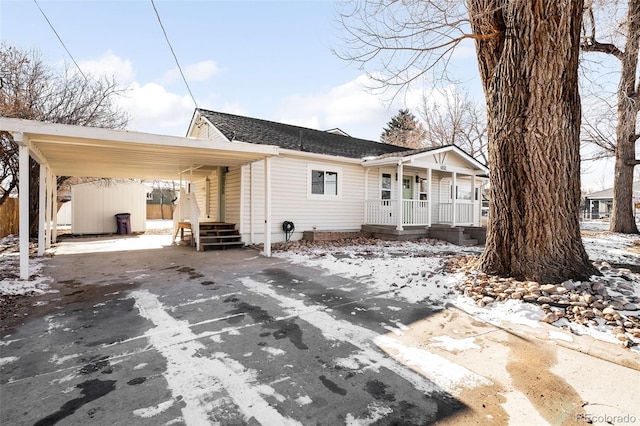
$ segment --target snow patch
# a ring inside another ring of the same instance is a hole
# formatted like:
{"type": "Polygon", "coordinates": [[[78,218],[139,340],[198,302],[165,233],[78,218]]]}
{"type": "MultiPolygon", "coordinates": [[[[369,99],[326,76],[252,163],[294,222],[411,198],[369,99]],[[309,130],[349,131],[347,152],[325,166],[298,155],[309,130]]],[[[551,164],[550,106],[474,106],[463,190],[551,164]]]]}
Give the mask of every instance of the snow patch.
{"type": "Polygon", "coordinates": [[[133,411],[133,414],[139,417],[144,418],[149,418],[157,415],[165,411],[169,408],[174,404],[174,400],[170,399],[157,405],[145,408],[138,409],[133,411]]]}
{"type": "Polygon", "coordinates": [[[456,339],[448,336],[437,336],[430,339],[437,342],[429,344],[428,346],[439,347],[451,352],[458,352],[473,349],[481,349],[481,347],[473,342],[476,338],[472,337],[460,339],[456,339]]]}
{"type": "Polygon", "coordinates": [[[11,356],[9,357],[4,357],[0,358],[0,366],[3,366],[10,363],[17,361],[19,358],[20,357],[11,356]]]}

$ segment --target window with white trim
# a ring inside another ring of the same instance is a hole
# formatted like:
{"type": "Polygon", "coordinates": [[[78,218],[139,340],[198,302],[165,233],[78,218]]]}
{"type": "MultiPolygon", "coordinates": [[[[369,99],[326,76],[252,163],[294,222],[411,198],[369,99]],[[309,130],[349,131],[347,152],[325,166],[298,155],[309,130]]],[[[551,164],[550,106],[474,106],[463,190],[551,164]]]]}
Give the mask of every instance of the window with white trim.
{"type": "Polygon", "coordinates": [[[391,198],[391,189],[392,185],[391,174],[387,173],[383,173],[381,179],[381,199],[384,200],[390,200],[391,198]]]}
{"type": "Polygon", "coordinates": [[[308,165],[308,180],[309,178],[308,193],[310,198],[338,198],[341,194],[341,182],[342,174],[340,168],[333,168],[314,165],[308,165]]]}

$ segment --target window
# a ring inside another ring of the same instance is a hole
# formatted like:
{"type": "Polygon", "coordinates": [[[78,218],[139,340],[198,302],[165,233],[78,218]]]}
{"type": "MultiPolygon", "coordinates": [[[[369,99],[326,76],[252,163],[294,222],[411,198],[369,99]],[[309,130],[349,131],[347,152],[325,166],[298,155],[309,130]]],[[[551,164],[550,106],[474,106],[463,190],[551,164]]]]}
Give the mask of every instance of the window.
{"type": "Polygon", "coordinates": [[[391,187],[392,183],[391,178],[391,174],[385,173],[382,174],[381,185],[381,199],[384,200],[390,200],[391,198],[391,187]]]}
{"type": "Polygon", "coordinates": [[[456,199],[461,200],[472,200],[471,182],[469,181],[462,180],[457,182],[456,191],[456,199]]]}
{"type": "Polygon", "coordinates": [[[419,190],[419,199],[424,201],[428,200],[428,192],[429,184],[428,180],[423,178],[419,178],[420,185],[419,190]]]}
{"type": "Polygon", "coordinates": [[[309,178],[308,183],[308,195],[312,198],[338,198],[341,194],[341,184],[339,176],[341,173],[341,168],[326,168],[315,166],[308,165],[308,174],[309,178]]]}

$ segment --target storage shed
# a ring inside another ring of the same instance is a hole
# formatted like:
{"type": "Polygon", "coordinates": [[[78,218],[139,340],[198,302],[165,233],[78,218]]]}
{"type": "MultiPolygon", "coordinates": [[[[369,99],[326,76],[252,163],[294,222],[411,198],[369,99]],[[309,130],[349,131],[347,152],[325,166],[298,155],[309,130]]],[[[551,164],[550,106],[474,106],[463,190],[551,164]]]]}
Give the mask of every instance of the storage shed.
{"type": "Polygon", "coordinates": [[[102,182],[91,182],[71,186],[72,212],[72,234],[95,234],[116,233],[117,229],[116,214],[129,213],[130,217],[131,232],[144,232],[146,228],[146,194],[152,190],[149,186],[134,182],[119,182],[106,184],[102,182]]]}

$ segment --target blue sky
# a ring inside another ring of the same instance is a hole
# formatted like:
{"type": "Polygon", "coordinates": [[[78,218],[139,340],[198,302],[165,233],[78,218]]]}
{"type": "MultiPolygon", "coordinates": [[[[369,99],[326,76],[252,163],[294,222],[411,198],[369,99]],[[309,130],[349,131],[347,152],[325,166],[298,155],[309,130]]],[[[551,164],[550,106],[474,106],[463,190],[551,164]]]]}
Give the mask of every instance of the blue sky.
{"type": "MultiPolygon", "coordinates": [[[[354,136],[377,140],[384,126],[403,104],[400,100],[388,107],[384,97],[375,95],[365,89],[365,72],[335,56],[331,48],[340,48],[341,31],[336,21],[335,3],[331,1],[171,1],[156,0],[156,6],[199,107],[285,122],[321,129],[339,127],[354,136]]],[[[130,129],[158,133],[184,135],[195,107],[178,73],[150,1],[55,1],[39,0],[40,5],[84,72],[115,74],[122,85],[131,87],[123,106],[131,113],[130,129]]],[[[32,0],[3,0],[0,6],[0,36],[10,44],[26,49],[37,48],[45,61],[60,65],[71,60],[32,0]]],[[[464,68],[470,79],[478,74],[472,56],[464,68]]],[[[408,107],[416,107],[419,97],[416,92],[408,98],[408,107]]],[[[478,82],[471,90],[480,91],[478,82]]]]}
{"type": "MultiPolygon", "coordinates": [[[[155,0],[158,11],[199,107],[321,129],[339,128],[356,137],[378,140],[384,126],[400,108],[408,107],[416,114],[424,89],[415,86],[403,97],[399,97],[389,106],[388,96],[375,95],[365,88],[368,82],[365,72],[335,56],[331,48],[340,49],[342,31],[336,21],[336,2],[303,0],[277,1],[197,1],[155,0]]],[[[184,136],[195,107],[181,78],[149,0],[87,0],[83,1],[39,0],[39,4],[84,72],[115,75],[122,86],[130,88],[120,103],[130,114],[129,130],[184,136]]],[[[1,0],[0,5],[0,38],[11,45],[26,49],[36,49],[45,61],[59,67],[72,61],[32,0],[1,0]]],[[[463,88],[482,103],[482,94],[472,44],[457,51],[448,70],[464,82],[463,88]]],[[[582,185],[597,190],[611,185],[612,160],[590,167],[582,185]]]]}

